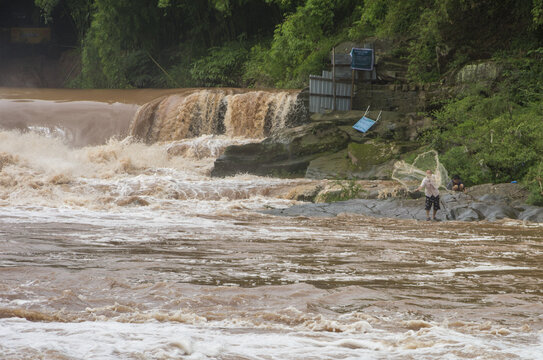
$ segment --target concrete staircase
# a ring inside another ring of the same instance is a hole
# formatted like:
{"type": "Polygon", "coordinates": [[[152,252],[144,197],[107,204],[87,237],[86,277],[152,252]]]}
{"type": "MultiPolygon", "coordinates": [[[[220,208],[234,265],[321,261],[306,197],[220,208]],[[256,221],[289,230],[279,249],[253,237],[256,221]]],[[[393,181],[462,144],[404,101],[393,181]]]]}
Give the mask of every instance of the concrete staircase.
{"type": "Polygon", "coordinates": [[[407,83],[408,80],[407,77],[408,64],[406,60],[390,57],[392,56],[377,56],[376,63],[377,78],[381,82],[392,83],[396,84],[401,83],[407,83]]]}

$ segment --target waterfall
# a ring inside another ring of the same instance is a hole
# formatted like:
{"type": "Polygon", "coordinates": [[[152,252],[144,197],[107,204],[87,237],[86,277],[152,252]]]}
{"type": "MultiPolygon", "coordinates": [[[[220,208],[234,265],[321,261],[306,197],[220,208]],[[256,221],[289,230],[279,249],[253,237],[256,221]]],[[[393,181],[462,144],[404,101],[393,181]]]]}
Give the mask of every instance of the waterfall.
{"type": "Polygon", "coordinates": [[[218,89],[220,90],[196,90],[188,94],[178,94],[161,97],[145,104],[139,108],[130,126],[129,134],[148,143],[178,140],[212,134],[224,134],[231,137],[261,138],[271,135],[284,128],[295,126],[306,121],[307,117],[307,111],[303,103],[298,97],[299,92],[285,91],[278,92],[264,91],[253,91],[241,93],[236,93],[232,90],[218,89]]]}

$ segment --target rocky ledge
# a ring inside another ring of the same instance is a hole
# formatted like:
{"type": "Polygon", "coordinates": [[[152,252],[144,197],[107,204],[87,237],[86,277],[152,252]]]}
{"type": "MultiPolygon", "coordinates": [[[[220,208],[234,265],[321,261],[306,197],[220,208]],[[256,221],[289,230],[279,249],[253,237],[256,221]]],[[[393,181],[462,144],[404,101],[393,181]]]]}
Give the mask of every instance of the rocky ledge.
{"type": "Polygon", "coordinates": [[[296,127],[283,129],[260,142],[229,146],[215,162],[211,175],[217,177],[231,176],[240,173],[249,173],[258,175],[291,178],[296,177],[303,177],[311,179],[336,179],[341,178],[364,179],[390,179],[394,162],[416,149],[419,145],[411,140],[426,126],[423,120],[414,122],[412,117],[393,112],[384,112],[381,120],[365,135],[351,128],[365,113],[357,110],[344,113],[313,114],[309,122],[296,127]]]}
{"type": "MultiPolygon", "coordinates": [[[[466,193],[441,192],[441,209],[437,215],[438,220],[477,221],[485,220],[492,221],[503,219],[515,219],[532,222],[543,222],[543,208],[525,204],[526,192],[519,184],[486,184],[473,187],[466,193]]],[[[384,199],[370,198],[354,199],[328,203],[305,203],[282,209],[270,209],[263,211],[265,213],[284,216],[324,217],[333,217],[343,213],[357,214],[374,217],[425,220],[426,216],[422,197],[420,193],[410,197],[400,193],[396,196],[384,199]]]]}
{"type": "Polygon", "coordinates": [[[330,121],[323,121],[286,129],[260,142],[241,145],[235,145],[227,147],[224,153],[215,162],[211,176],[230,176],[240,173],[250,173],[258,175],[269,175],[277,177],[304,177],[308,166],[312,160],[324,154],[334,153],[347,147],[349,136],[330,121]]]}
{"type": "MultiPolygon", "coordinates": [[[[292,128],[285,128],[260,142],[229,146],[215,162],[211,175],[221,177],[247,173],[264,176],[291,178],[306,178],[308,183],[290,189],[284,198],[306,202],[286,209],[268,209],[267,213],[288,216],[335,216],[341,213],[351,213],[369,216],[426,220],[422,194],[410,194],[396,182],[392,180],[394,165],[398,160],[413,161],[419,154],[428,150],[420,147],[414,139],[429,126],[430,119],[418,117],[414,114],[404,114],[392,111],[384,112],[381,120],[372,127],[371,131],[364,134],[355,131],[351,126],[364,114],[358,110],[344,113],[313,114],[309,122],[292,128]]],[[[467,193],[442,193],[442,209],[437,213],[440,220],[478,221],[483,220],[516,219],[543,223],[543,208],[527,205],[528,192],[518,184],[487,184],[471,187],[467,193]]],[[[371,114],[375,119],[378,114],[371,114]]]]}

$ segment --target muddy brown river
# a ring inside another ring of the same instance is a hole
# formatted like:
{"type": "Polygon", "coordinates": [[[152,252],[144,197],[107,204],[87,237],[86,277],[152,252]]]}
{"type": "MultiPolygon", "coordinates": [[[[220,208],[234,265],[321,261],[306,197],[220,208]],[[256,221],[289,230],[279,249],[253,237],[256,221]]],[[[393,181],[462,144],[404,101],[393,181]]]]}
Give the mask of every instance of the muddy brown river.
{"type": "MultiPolygon", "coordinates": [[[[232,136],[227,125],[223,134],[202,134],[191,138],[143,143],[129,136],[129,124],[139,105],[162,94],[140,91],[137,96],[121,92],[111,101],[92,92],[63,95],[66,90],[25,93],[16,89],[0,89],[0,336],[0,359],[505,359],[543,359],[543,225],[515,221],[430,223],[412,220],[370,218],[347,213],[332,218],[282,217],[261,213],[264,209],[289,207],[297,202],[282,197],[294,186],[313,182],[306,179],[279,179],[242,174],[228,178],[210,178],[213,161],[227,145],[257,141],[258,136],[232,136]]],[[[271,110],[275,95],[285,107],[290,94],[272,93],[271,97],[257,94],[271,110]]],[[[226,92],[217,104],[229,104],[238,93],[226,92]]],[[[193,113],[207,107],[190,103],[193,113]]],[[[252,121],[235,117],[238,124],[252,121]]],[[[182,108],[187,95],[179,99],[182,108]]]]}

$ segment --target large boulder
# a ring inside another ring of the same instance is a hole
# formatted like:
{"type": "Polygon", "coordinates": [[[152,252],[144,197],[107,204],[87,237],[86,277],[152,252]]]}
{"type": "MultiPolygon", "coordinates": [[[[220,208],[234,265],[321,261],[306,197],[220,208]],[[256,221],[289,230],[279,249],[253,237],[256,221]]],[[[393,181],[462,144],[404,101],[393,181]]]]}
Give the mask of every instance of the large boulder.
{"type": "Polygon", "coordinates": [[[362,144],[352,143],[348,145],[348,155],[354,167],[361,170],[366,168],[371,165],[381,164],[391,159],[396,151],[393,143],[389,143],[373,141],[370,141],[362,144]]]}
{"type": "Polygon", "coordinates": [[[466,221],[478,221],[484,219],[484,217],[481,213],[474,209],[467,207],[469,206],[464,206],[460,205],[450,209],[449,213],[451,220],[466,221]]]}
{"type": "Polygon", "coordinates": [[[481,62],[473,63],[465,65],[462,69],[460,69],[456,75],[456,80],[457,84],[489,83],[494,81],[498,78],[501,73],[502,69],[499,65],[492,61],[483,61],[481,62]]]}
{"type": "Polygon", "coordinates": [[[321,121],[307,124],[293,128],[287,129],[258,143],[229,146],[225,151],[215,162],[211,176],[230,176],[240,173],[249,173],[266,176],[289,177],[303,177],[311,160],[328,153],[338,152],[346,147],[350,137],[330,121],[321,121]]]}
{"type": "Polygon", "coordinates": [[[307,169],[306,178],[317,179],[336,179],[340,178],[361,179],[390,179],[393,171],[395,161],[402,155],[412,150],[418,144],[397,142],[386,142],[373,140],[369,140],[362,144],[354,142],[350,142],[346,149],[334,154],[328,154],[317,158],[311,161],[307,169]]]}
{"type": "Polygon", "coordinates": [[[543,222],[543,207],[531,206],[526,206],[520,214],[519,213],[518,219],[526,221],[534,222],[538,222],[539,223],[543,222]]]}
{"type": "Polygon", "coordinates": [[[330,179],[349,178],[351,171],[351,163],[348,157],[346,148],[336,153],[323,155],[311,161],[308,166],[305,175],[306,178],[313,179],[330,179]]]}
{"type": "Polygon", "coordinates": [[[513,219],[517,219],[518,215],[518,211],[512,207],[508,205],[503,203],[485,202],[475,202],[470,205],[470,208],[482,214],[483,218],[487,220],[493,221],[506,218],[513,219]]]}
{"type": "Polygon", "coordinates": [[[450,218],[455,220],[470,221],[485,220],[493,221],[506,218],[513,219],[518,219],[519,211],[511,205],[511,198],[504,194],[496,193],[489,193],[474,197],[471,193],[453,192],[443,194],[442,198],[443,210],[448,214],[450,218]]]}
{"type": "Polygon", "coordinates": [[[514,207],[520,206],[522,204],[526,204],[530,194],[529,190],[520,184],[516,183],[500,183],[498,184],[484,184],[468,187],[467,191],[467,195],[474,201],[489,203],[500,203],[510,205],[514,207]]]}

